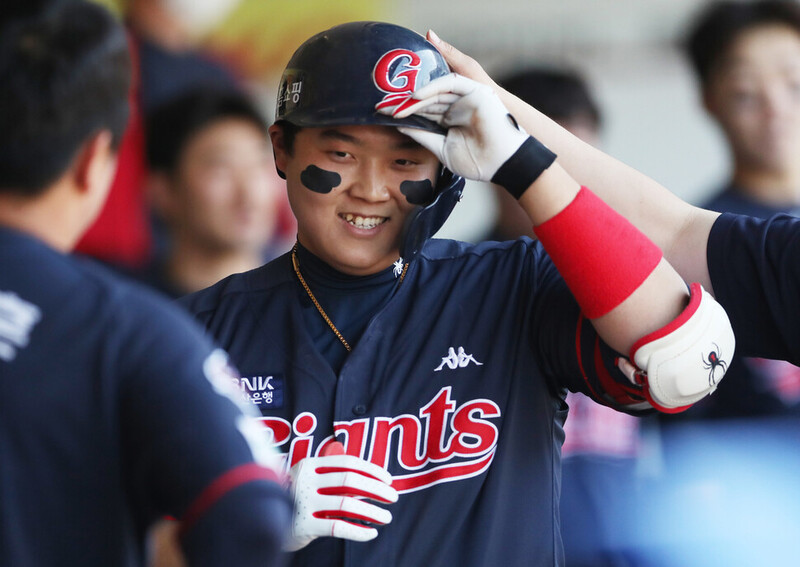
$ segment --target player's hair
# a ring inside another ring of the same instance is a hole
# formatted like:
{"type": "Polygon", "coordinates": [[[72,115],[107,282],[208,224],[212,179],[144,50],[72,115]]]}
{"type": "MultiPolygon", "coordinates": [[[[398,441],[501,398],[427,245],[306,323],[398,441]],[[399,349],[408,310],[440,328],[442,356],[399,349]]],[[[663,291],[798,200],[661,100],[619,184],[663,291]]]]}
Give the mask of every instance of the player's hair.
{"type": "Polygon", "coordinates": [[[33,1],[13,2],[0,21],[0,191],[34,197],[41,193],[65,171],[81,145],[93,134],[102,130],[112,131],[113,147],[117,148],[129,117],[128,96],[131,78],[131,67],[125,31],[107,9],[92,2],[69,0],[33,1]]]}
{"type": "Polygon", "coordinates": [[[178,167],[182,153],[195,135],[213,123],[228,119],[237,119],[246,121],[254,125],[267,137],[267,125],[262,115],[247,96],[233,90],[222,90],[210,88],[197,88],[157,107],[146,118],[147,139],[146,143],[148,164],[152,170],[172,173],[178,167]]]}
{"type": "Polygon", "coordinates": [[[742,2],[726,0],[711,3],[698,15],[689,29],[685,42],[685,50],[703,86],[707,85],[713,71],[723,58],[729,48],[741,33],[758,26],[773,24],[781,24],[790,27],[800,35],[800,5],[793,0],[765,0],[754,2],[742,2]]]}
{"type": "Polygon", "coordinates": [[[498,82],[503,88],[536,108],[551,119],[558,121],[568,120],[581,116],[587,116],[595,127],[599,128],[601,121],[601,114],[584,80],[576,72],[546,68],[528,68],[506,77],[498,82]]]}

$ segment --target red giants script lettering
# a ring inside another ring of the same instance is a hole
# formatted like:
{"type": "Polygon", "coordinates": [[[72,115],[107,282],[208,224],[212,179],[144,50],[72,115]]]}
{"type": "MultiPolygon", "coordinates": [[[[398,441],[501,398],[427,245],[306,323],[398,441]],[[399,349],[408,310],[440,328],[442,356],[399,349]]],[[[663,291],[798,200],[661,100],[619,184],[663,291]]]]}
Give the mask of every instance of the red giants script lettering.
{"type": "MultiPolygon", "coordinates": [[[[347,454],[357,456],[388,469],[393,458],[406,473],[395,474],[393,485],[399,492],[413,492],[441,483],[477,476],[486,470],[493,460],[498,439],[498,429],[489,419],[502,415],[496,403],[486,399],[471,400],[459,406],[451,397],[451,386],[441,389],[433,399],[419,411],[419,416],[406,414],[391,418],[381,417],[334,423],[334,429],[339,439],[343,438],[347,454]]],[[[319,455],[326,446],[335,440],[331,437],[322,439],[314,451],[314,432],[317,426],[317,417],[308,412],[304,412],[295,417],[292,423],[277,417],[259,418],[271,431],[274,443],[279,446],[290,444],[285,466],[291,467],[303,458],[319,455]]]]}

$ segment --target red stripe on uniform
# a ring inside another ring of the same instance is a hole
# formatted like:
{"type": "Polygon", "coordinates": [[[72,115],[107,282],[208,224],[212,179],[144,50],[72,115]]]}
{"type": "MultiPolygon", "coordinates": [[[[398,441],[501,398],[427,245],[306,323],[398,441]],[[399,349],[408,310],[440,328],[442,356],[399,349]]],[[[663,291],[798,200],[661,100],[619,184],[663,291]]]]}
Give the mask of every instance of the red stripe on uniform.
{"type": "Polygon", "coordinates": [[[280,483],[280,479],[277,473],[270,469],[254,463],[247,463],[224,473],[211,482],[190,505],[183,517],[181,527],[179,531],[179,537],[183,537],[212,506],[227,493],[244,484],[258,480],[265,480],[280,483]]]}
{"type": "Polygon", "coordinates": [[[413,491],[444,482],[472,477],[484,471],[492,462],[496,449],[492,449],[485,457],[461,463],[439,466],[424,472],[401,476],[395,476],[391,485],[400,493],[413,491]]]}

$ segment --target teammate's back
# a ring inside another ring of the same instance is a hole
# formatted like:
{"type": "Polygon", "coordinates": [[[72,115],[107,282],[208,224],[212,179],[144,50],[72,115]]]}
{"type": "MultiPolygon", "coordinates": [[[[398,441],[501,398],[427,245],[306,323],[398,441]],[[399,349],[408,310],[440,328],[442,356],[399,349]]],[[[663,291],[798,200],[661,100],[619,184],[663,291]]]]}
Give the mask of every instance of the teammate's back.
{"type": "Polygon", "coordinates": [[[224,351],[214,348],[188,318],[166,302],[120,279],[93,263],[67,255],[102,206],[112,178],[118,144],[126,122],[130,67],[124,31],[105,9],[90,2],[54,1],[17,8],[23,12],[0,20],[0,222],[0,565],[17,567],[49,565],[138,565],[144,558],[144,536],[151,521],[168,514],[182,519],[181,541],[190,565],[274,565],[291,510],[267,451],[256,442],[236,396],[228,397],[232,377],[224,351]]]}
{"type": "MultiPolygon", "coordinates": [[[[191,324],[170,305],[133,286],[123,284],[97,266],[64,256],[22,233],[0,228],[0,356],[0,504],[0,565],[135,565],[141,561],[141,535],[154,515],[169,512],[183,516],[194,497],[210,482],[230,469],[252,461],[245,439],[229,426],[239,413],[234,403],[221,400],[213,391],[212,381],[226,381],[220,357],[191,324]],[[212,458],[205,449],[211,445],[226,452],[212,458]]],[[[276,506],[277,515],[270,516],[279,535],[281,507],[276,506]]],[[[273,492],[277,503],[283,501],[277,486],[267,487],[273,492]]]]}

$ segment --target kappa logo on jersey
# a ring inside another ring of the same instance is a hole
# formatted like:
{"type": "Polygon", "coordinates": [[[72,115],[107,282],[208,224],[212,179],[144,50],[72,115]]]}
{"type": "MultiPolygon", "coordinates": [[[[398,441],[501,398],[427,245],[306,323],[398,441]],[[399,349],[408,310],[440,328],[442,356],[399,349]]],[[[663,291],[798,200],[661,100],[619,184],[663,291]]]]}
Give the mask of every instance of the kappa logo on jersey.
{"type": "Polygon", "coordinates": [[[29,338],[33,328],[41,320],[41,311],[37,306],[22,299],[13,292],[0,291],[0,359],[10,362],[16,358],[17,351],[27,346],[29,342],[29,338]]]}
{"type": "Polygon", "coordinates": [[[377,62],[373,72],[373,79],[376,86],[383,92],[387,93],[379,103],[375,105],[376,110],[391,107],[397,107],[395,112],[402,110],[415,102],[411,97],[412,93],[417,89],[417,78],[421,65],[421,58],[414,52],[404,49],[395,49],[384,54],[377,62]]]}
{"type": "Polygon", "coordinates": [[[478,366],[484,365],[482,363],[477,361],[472,354],[467,354],[463,347],[459,346],[457,353],[453,347],[449,348],[447,356],[443,357],[441,364],[433,371],[441,371],[445,366],[452,370],[468,366],[470,362],[478,366]]]}
{"type": "Polygon", "coordinates": [[[283,378],[279,375],[270,375],[268,376],[259,376],[235,378],[233,380],[234,384],[238,387],[245,397],[247,401],[258,407],[277,409],[283,407],[283,378]]]}
{"type": "MultiPolygon", "coordinates": [[[[417,491],[442,483],[466,479],[482,474],[492,464],[500,433],[492,420],[501,416],[500,408],[493,401],[486,399],[471,400],[460,405],[451,396],[451,385],[441,389],[430,402],[420,409],[418,416],[407,414],[394,417],[375,417],[335,423],[334,430],[339,440],[343,438],[347,454],[358,456],[393,472],[393,486],[401,493],[417,491]]],[[[319,454],[336,439],[330,437],[320,440],[314,452],[315,439],[313,435],[317,427],[317,417],[309,412],[302,412],[291,423],[279,417],[263,417],[259,420],[270,429],[273,443],[281,447],[291,440],[285,464],[287,470],[302,459],[319,454]]]]}

